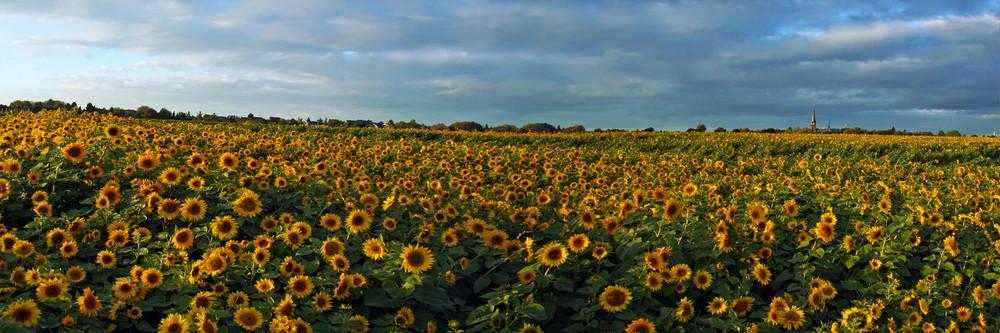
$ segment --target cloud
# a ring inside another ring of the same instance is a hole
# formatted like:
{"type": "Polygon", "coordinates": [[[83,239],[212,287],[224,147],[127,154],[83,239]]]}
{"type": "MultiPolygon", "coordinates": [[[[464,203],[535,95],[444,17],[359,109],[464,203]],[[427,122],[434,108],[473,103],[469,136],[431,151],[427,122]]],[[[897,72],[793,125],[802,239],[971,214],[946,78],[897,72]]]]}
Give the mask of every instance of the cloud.
{"type": "Polygon", "coordinates": [[[795,2],[773,3],[735,2],[447,2],[405,1],[384,3],[308,1],[134,2],[118,3],[59,1],[1,3],[0,18],[17,18],[24,30],[2,34],[0,41],[16,48],[22,62],[10,65],[56,63],[60,73],[21,78],[49,82],[50,89],[22,90],[0,86],[11,94],[40,94],[56,88],[83,101],[100,94],[109,107],[129,95],[125,103],[155,104],[174,109],[217,109],[223,112],[346,118],[401,119],[448,123],[460,120],[520,124],[539,121],[568,125],[581,120],[587,128],[606,127],[685,129],[698,123],[729,128],[806,126],[812,104],[823,114],[860,127],[887,128],[896,124],[934,127],[924,117],[954,118],[970,131],[993,132],[984,120],[998,111],[1000,55],[1000,8],[995,1],[950,2],[795,2]]]}

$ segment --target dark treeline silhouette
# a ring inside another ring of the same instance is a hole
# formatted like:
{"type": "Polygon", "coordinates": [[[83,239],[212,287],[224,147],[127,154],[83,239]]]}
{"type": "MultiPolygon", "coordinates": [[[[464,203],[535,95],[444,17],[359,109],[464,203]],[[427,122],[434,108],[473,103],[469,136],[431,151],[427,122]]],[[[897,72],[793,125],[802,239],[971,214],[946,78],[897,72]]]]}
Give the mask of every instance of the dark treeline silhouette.
{"type": "MultiPolygon", "coordinates": [[[[411,129],[447,131],[519,133],[582,133],[588,131],[581,124],[563,128],[559,125],[554,126],[547,123],[529,123],[520,127],[508,124],[491,127],[488,123],[484,125],[473,121],[461,121],[446,125],[442,123],[427,125],[419,123],[415,120],[396,122],[392,120],[383,123],[369,120],[344,120],[325,118],[314,120],[307,118],[286,119],[278,117],[257,118],[251,113],[244,117],[231,115],[221,116],[214,113],[208,114],[198,110],[194,115],[190,112],[174,112],[162,107],[158,110],[145,105],[132,109],[118,107],[102,108],[89,103],[82,107],[75,102],[68,103],[58,100],[49,99],[45,101],[32,101],[16,100],[7,105],[0,105],[0,112],[16,112],[20,111],[37,112],[47,109],[60,109],[75,110],[79,112],[93,112],[131,118],[184,120],[214,122],[234,122],[273,123],[297,125],[337,127],[411,129]]],[[[820,135],[853,134],[920,136],[964,136],[958,131],[919,132],[897,131],[895,127],[885,130],[867,130],[857,127],[845,128],[832,133],[816,134],[820,135]]],[[[810,128],[789,127],[784,130],[772,128],[763,129],[735,128],[732,133],[812,133],[810,128]]],[[[649,127],[641,130],[609,129],[597,128],[592,131],[596,133],[617,132],[655,132],[655,128],[649,127]]],[[[707,132],[708,128],[702,123],[695,127],[687,129],[686,132],[707,132]]],[[[731,132],[723,127],[717,127],[712,132],[716,133],[731,132]]]]}

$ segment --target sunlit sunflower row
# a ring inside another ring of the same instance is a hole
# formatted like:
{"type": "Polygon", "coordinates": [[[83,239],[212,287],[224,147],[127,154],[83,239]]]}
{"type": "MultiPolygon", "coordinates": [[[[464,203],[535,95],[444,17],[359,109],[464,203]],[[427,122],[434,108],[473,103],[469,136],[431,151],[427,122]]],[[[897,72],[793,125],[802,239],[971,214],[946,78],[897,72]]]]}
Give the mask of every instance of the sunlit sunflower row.
{"type": "Polygon", "coordinates": [[[357,332],[380,331],[455,332],[728,331],[773,332],[795,330],[835,332],[991,332],[1000,330],[1000,165],[1000,142],[993,138],[903,138],[899,137],[686,133],[498,134],[153,121],[61,110],[6,115],[0,119],[0,331],[48,329],[75,332],[128,330],[170,332],[357,332]]]}

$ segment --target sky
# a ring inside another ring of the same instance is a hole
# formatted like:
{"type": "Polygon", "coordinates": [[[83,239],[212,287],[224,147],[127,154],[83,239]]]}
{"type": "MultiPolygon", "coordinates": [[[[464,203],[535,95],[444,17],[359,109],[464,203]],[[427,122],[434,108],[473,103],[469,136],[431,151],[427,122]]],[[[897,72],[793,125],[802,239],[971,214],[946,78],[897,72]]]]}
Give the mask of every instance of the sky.
{"type": "Polygon", "coordinates": [[[421,1],[1,1],[0,6],[0,102],[54,99],[106,107],[136,108],[142,105],[184,112],[264,117],[393,120],[429,124],[474,121],[492,126],[544,122],[565,127],[683,130],[703,123],[711,129],[808,127],[813,107],[820,126],[919,131],[957,130],[967,134],[992,134],[1000,129],[1000,1],[421,1]]]}

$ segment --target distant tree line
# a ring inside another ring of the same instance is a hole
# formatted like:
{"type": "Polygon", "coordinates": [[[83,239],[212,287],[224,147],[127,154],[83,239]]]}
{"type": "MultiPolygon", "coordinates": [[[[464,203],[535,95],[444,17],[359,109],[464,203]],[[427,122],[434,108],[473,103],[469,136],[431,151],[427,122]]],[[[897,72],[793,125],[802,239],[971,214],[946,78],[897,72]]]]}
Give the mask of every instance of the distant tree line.
{"type": "MultiPolygon", "coordinates": [[[[278,117],[270,117],[264,118],[256,117],[251,113],[244,117],[230,115],[221,117],[215,113],[208,114],[198,111],[195,115],[190,112],[176,112],[163,108],[157,109],[144,105],[134,109],[116,107],[104,108],[88,103],[83,107],[79,107],[76,102],[68,103],[58,100],[50,99],[46,101],[30,101],[18,100],[11,102],[9,106],[0,105],[0,112],[5,111],[10,112],[22,110],[32,112],[37,112],[47,109],[59,109],[76,110],[80,112],[93,112],[133,118],[186,120],[220,122],[275,123],[297,125],[321,125],[331,127],[365,127],[403,129],[415,129],[445,131],[518,133],[582,133],[587,131],[583,125],[575,125],[564,128],[558,125],[554,126],[547,123],[530,123],[519,127],[509,124],[495,126],[485,125],[472,121],[460,121],[447,125],[440,123],[428,126],[417,122],[413,119],[407,122],[397,122],[390,120],[386,123],[367,120],[345,120],[321,118],[314,121],[310,118],[285,119],[278,117]]],[[[859,134],[921,136],[964,136],[958,131],[919,132],[897,131],[895,127],[885,130],[867,130],[855,127],[842,129],[833,134],[859,134]]],[[[730,132],[737,133],[812,133],[810,128],[789,127],[784,130],[772,128],[762,129],[736,128],[730,132]]],[[[598,133],[609,132],[655,132],[655,128],[649,127],[641,130],[609,129],[596,128],[592,131],[598,133]]],[[[695,127],[687,129],[686,132],[707,132],[707,125],[700,124],[695,127]]],[[[713,132],[718,133],[729,132],[723,127],[716,127],[713,132]]]]}

